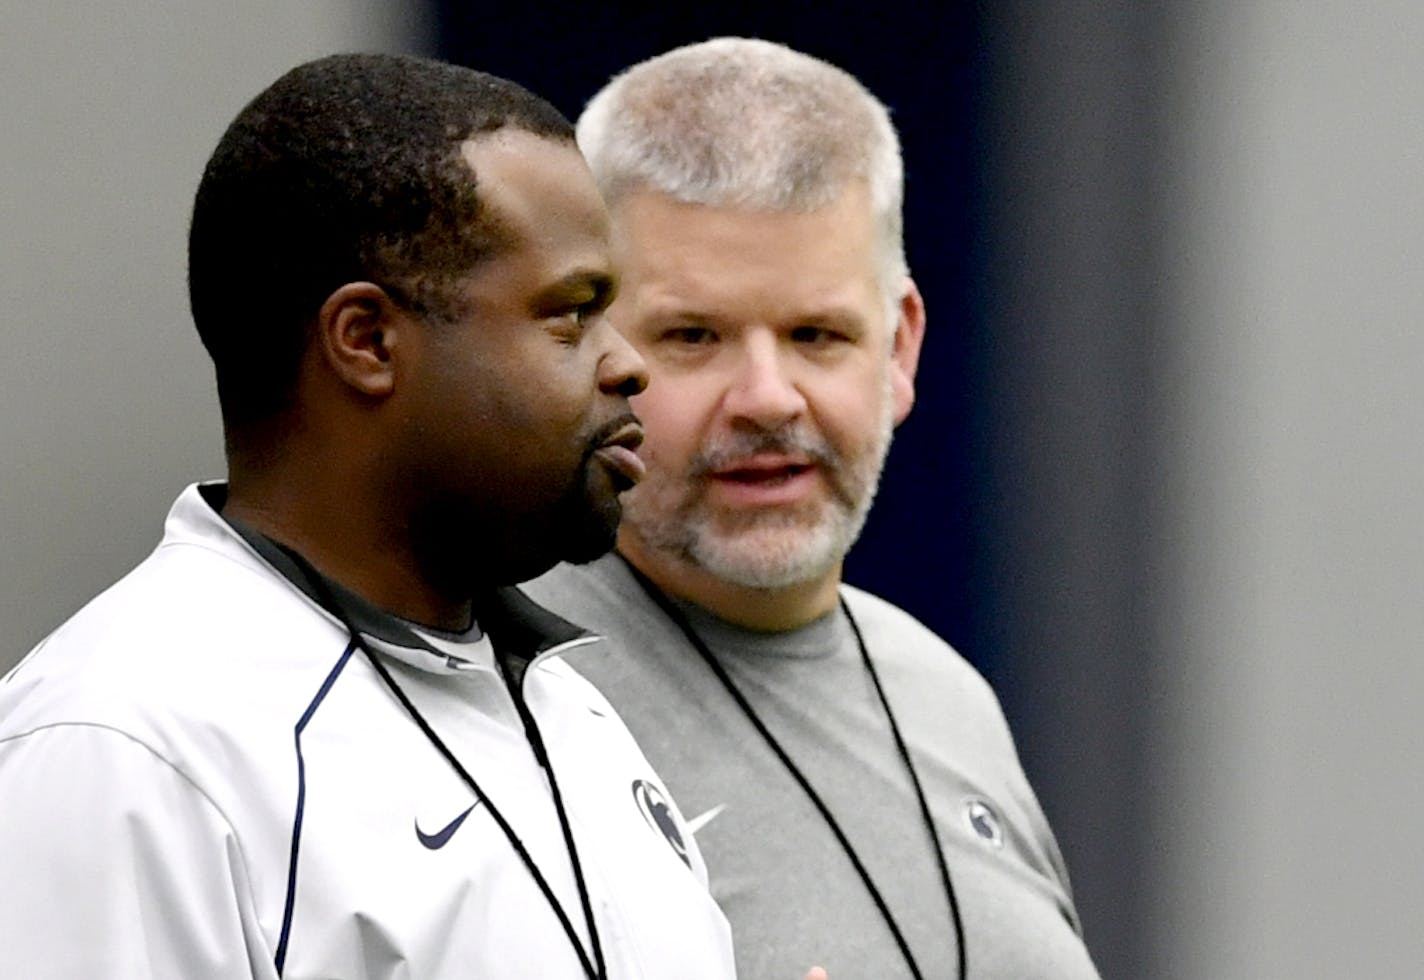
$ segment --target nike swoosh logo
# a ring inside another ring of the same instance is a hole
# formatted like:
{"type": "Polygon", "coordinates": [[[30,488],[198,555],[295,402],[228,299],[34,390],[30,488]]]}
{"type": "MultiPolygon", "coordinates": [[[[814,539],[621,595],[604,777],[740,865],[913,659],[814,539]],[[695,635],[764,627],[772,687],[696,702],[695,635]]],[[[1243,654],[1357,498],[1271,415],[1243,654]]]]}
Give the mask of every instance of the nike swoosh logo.
{"type": "Polygon", "coordinates": [[[433,834],[428,834],[422,831],[417,821],[415,821],[415,832],[421,844],[432,850],[438,850],[446,845],[468,816],[478,804],[478,800],[456,817],[442,829],[433,834]]]}
{"type": "Polygon", "coordinates": [[[725,810],[727,804],[720,804],[687,821],[688,831],[694,835],[710,823],[725,810]]]}

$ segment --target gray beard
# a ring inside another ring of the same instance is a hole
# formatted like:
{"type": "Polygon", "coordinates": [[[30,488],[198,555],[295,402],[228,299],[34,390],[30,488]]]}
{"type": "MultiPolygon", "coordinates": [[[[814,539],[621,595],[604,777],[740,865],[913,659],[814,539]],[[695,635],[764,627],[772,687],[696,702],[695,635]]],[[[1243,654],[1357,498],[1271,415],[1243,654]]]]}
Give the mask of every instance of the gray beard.
{"type": "Polygon", "coordinates": [[[875,480],[855,507],[848,509],[834,501],[816,522],[808,522],[795,515],[776,513],[762,514],[752,527],[720,535],[709,517],[691,519],[683,557],[720,579],[751,589],[776,590],[815,580],[831,572],[840,563],[863,529],[879,480],[875,480]],[[731,537],[738,543],[728,548],[727,537],[731,537]],[[759,540],[759,547],[748,547],[759,540]]]}
{"type": "Polygon", "coordinates": [[[718,579],[750,589],[775,590],[813,581],[834,571],[862,531],[876,493],[893,432],[893,402],[887,386],[877,438],[859,460],[848,463],[821,439],[783,431],[742,438],[703,451],[687,473],[671,477],[653,473],[624,497],[624,522],[646,547],[702,569],[718,579]],[[714,468],[718,459],[749,453],[757,448],[802,452],[813,458],[829,478],[832,491],[829,500],[793,510],[779,509],[728,515],[707,508],[700,487],[707,471],[714,468]]]}

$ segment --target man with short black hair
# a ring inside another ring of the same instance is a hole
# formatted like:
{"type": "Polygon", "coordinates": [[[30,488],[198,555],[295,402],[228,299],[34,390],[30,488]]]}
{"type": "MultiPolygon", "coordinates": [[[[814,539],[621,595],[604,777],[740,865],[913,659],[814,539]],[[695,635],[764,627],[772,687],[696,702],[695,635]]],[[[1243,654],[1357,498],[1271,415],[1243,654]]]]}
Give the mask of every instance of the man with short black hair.
{"type": "Polygon", "coordinates": [[[646,427],[647,477],[625,497],[617,554],[582,568],[559,567],[529,587],[536,598],[608,637],[608,651],[592,647],[575,661],[621,711],[688,814],[708,859],[714,893],[731,919],[741,975],[773,977],[813,958],[834,977],[1088,980],[1098,975],[1084,946],[1061,857],[1019,761],[994,693],[966,661],[903,610],[841,582],[842,561],[866,518],[894,426],[910,412],[926,311],[905,262],[901,231],[902,169],[898,141],[885,108],[844,70],[767,41],[725,38],[677,49],[628,69],[592,100],[578,123],[578,140],[609,203],[623,286],[609,314],[647,360],[653,384],[632,400],[646,427]]]}
{"type": "Polygon", "coordinates": [[[606,212],[567,122],[544,101],[500,78],[410,57],[337,56],[295,68],[247,105],[220,141],[197,192],[189,246],[194,321],[215,364],[228,453],[229,481],[190,486],[172,507],[157,551],[42,642],[0,686],[0,977],[184,980],[707,977],[732,976],[726,922],[706,892],[704,866],[688,827],[614,711],[560,659],[591,637],[506,587],[563,559],[587,561],[612,545],[621,494],[640,478],[640,427],[627,402],[647,382],[642,360],[603,317],[615,288],[606,212]]]}

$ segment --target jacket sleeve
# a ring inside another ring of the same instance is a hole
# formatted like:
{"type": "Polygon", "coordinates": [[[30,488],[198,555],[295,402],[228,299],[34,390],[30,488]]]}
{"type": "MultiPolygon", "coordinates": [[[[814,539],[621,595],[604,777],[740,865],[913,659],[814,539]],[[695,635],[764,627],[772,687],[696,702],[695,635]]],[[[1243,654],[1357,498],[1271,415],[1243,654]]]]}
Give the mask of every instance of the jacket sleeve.
{"type": "Polygon", "coordinates": [[[240,845],[229,823],[197,786],[147,747],[119,731],[95,725],[55,725],[0,741],[0,976],[34,980],[178,980],[276,980],[277,975],[257,922],[240,845]]]}

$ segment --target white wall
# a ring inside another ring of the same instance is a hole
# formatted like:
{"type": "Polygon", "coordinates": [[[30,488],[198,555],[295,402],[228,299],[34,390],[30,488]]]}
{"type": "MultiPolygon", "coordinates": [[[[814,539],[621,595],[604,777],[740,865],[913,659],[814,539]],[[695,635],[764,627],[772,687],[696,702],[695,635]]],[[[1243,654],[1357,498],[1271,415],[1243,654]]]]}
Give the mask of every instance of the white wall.
{"type": "Polygon", "coordinates": [[[186,299],[186,229],[191,200],[207,156],[237,110],[280,73],[305,59],[340,50],[421,50],[426,43],[420,3],[385,4],[377,0],[244,0],[133,0],[120,4],[5,0],[0,10],[0,407],[0,669],[5,669],[56,623],[154,546],[169,501],[189,480],[222,475],[220,429],[210,367],[189,320],[186,299]]]}
{"type": "Polygon", "coordinates": [[[1160,855],[1156,976],[1164,978],[1410,978],[1424,975],[1424,399],[1424,7],[1414,1],[1220,0],[1187,25],[1171,60],[1179,93],[1171,151],[1174,246],[1166,264],[1176,349],[1172,437],[1163,455],[1171,469],[1174,594],[1163,630],[1173,651],[1162,684],[1172,695],[1158,748],[1160,855]]]}

